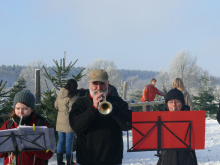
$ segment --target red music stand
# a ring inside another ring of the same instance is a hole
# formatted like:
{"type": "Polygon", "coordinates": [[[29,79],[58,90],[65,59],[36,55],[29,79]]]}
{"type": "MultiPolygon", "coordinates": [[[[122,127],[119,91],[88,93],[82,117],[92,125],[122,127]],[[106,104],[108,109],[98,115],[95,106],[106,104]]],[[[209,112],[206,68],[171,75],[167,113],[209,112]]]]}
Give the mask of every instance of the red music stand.
{"type": "Polygon", "coordinates": [[[176,149],[180,150],[182,149],[187,150],[204,149],[205,145],[205,123],[206,111],[176,111],[174,112],[164,111],[156,112],[132,112],[132,123],[130,123],[132,130],[133,146],[129,149],[129,136],[127,131],[127,139],[128,152],[143,151],[152,151],[157,150],[156,156],[161,157],[161,151],[165,149],[176,149]]]}

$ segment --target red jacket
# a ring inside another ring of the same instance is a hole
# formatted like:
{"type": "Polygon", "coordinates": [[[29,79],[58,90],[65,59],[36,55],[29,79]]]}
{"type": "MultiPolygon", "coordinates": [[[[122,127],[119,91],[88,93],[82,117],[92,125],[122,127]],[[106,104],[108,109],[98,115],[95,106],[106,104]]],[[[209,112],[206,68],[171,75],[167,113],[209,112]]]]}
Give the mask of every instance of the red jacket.
{"type": "Polygon", "coordinates": [[[140,101],[142,102],[149,101],[154,101],[154,100],[157,94],[158,95],[162,96],[166,95],[161,91],[159,90],[155,87],[154,86],[154,85],[148,84],[149,85],[145,85],[144,87],[142,96],[140,101]]]}
{"type": "MultiPolygon", "coordinates": [[[[46,153],[46,151],[29,151],[27,152],[22,152],[22,154],[21,165],[40,165],[44,165],[44,160],[47,160],[51,158],[53,154],[52,150],[46,153]]],[[[6,153],[0,153],[0,158],[3,158],[4,156],[4,165],[8,165],[9,163],[9,158],[11,158],[11,156],[6,153]]],[[[27,124],[32,127],[33,123],[36,125],[37,125],[38,119],[36,115],[36,113],[34,113],[32,117],[32,120],[27,124]]],[[[8,128],[7,127],[8,119],[2,126],[0,129],[0,130],[4,130],[8,128]]],[[[19,126],[14,122],[11,128],[16,128],[19,126]]],[[[18,165],[20,165],[19,163],[20,161],[20,153],[19,151],[18,160],[18,165]]],[[[43,124],[48,127],[48,125],[47,123],[43,124]]],[[[12,155],[12,160],[14,156],[15,155],[12,155]]],[[[11,160],[10,163],[12,163],[11,160]]],[[[15,159],[14,161],[16,161],[15,159]]]]}

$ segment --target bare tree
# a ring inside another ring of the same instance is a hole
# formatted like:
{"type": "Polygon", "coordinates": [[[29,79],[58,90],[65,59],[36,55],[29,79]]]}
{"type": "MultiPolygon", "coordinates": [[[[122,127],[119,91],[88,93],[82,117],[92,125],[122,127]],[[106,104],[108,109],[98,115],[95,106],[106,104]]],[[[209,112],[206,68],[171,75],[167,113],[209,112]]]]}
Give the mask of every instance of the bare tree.
{"type": "Polygon", "coordinates": [[[184,83],[185,86],[189,88],[194,87],[198,84],[198,80],[199,80],[201,76],[202,70],[200,67],[198,67],[196,63],[197,59],[196,57],[191,56],[189,52],[185,52],[185,50],[181,50],[181,51],[177,53],[170,64],[169,73],[169,77],[172,83],[174,79],[178,77],[182,79],[184,83]]]}
{"type": "Polygon", "coordinates": [[[169,91],[172,87],[169,76],[168,72],[164,71],[166,70],[160,69],[159,73],[160,74],[156,76],[157,80],[158,80],[157,85],[158,89],[163,90],[165,92],[169,91]]]}
{"type": "Polygon", "coordinates": [[[82,74],[84,75],[79,83],[79,87],[84,88],[88,88],[88,75],[91,70],[98,69],[105,69],[109,76],[109,80],[110,84],[115,85],[117,87],[120,83],[120,72],[118,71],[116,66],[113,61],[109,61],[100,59],[96,59],[95,61],[88,65],[85,69],[82,74]]]}
{"type": "MultiPolygon", "coordinates": [[[[35,81],[35,69],[39,69],[40,70],[41,84],[41,91],[45,91],[47,88],[46,84],[45,83],[45,79],[46,79],[44,75],[43,74],[43,65],[46,65],[41,61],[36,61],[38,62],[33,62],[29,64],[22,70],[20,76],[18,77],[23,77],[25,79],[27,88],[28,89],[32,92],[34,93],[35,81]]],[[[50,85],[51,87],[51,84],[50,85]]]]}

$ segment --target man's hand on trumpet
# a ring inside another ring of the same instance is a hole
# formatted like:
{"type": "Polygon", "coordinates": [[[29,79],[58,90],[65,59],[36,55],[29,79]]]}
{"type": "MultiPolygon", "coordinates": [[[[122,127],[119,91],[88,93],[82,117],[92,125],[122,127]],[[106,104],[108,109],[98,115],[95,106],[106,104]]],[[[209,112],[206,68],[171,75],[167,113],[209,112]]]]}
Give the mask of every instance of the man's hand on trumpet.
{"type": "Polygon", "coordinates": [[[102,101],[104,96],[104,92],[98,93],[100,92],[97,92],[94,97],[93,100],[93,105],[96,107],[98,107],[100,101],[101,102],[102,101]]]}

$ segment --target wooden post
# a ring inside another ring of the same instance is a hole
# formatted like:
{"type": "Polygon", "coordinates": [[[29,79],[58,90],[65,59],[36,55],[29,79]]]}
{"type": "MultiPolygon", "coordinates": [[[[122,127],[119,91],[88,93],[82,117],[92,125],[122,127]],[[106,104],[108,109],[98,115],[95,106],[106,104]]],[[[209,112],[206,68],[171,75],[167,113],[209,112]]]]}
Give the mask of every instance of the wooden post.
{"type": "Polygon", "coordinates": [[[35,69],[35,90],[36,104],[40,103],[41,99],[41,95],[40,82],[40,70],[39,69],[35,69]]]}
{"type": "Polygon", "coordinates": [[[127,81],[125,81],[123,87],[123,94],[122,99],[125,100],[126,100],[127,92],[127,81]]]}

